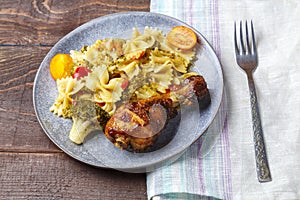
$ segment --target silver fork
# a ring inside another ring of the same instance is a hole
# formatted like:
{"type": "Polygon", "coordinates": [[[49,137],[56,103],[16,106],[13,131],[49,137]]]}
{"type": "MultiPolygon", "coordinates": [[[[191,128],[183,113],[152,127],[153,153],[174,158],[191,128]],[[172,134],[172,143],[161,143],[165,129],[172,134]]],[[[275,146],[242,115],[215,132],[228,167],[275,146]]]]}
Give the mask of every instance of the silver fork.
{"type": "Polygon", "coordinates": [[[251,108],[253,129],[254,133],[254,143],[255,151],[256,167],[257,175],[259,182],[268,182],[272,180],[269,168],[265,147],[262,128],[259,111],[254,81],[253,77],[253,73],[258,65],[258,59],[255,38],[254,34],[254,30],[252,20],[251,23],[251,33],[252,41],[250,46],[250,41],[248,33],[248,27],[247,20],[245,24],[246,38],[246,43],[244,43],[243,38],[243,33],[242,20],[240,23],[240,49],[237,42],[236,25],[236,21],[234,24],[234,40],[236,60],[237,64],[246,72],[247,76],[250,95],[251,108]]]}

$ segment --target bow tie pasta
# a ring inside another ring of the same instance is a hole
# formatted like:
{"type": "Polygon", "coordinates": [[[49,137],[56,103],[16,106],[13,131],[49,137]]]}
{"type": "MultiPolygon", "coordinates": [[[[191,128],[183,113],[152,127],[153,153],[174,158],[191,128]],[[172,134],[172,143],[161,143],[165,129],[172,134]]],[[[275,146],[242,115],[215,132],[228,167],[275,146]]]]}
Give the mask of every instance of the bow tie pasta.
{"type": "Polygon", "coordinates": [[[72,104],[72,96],[82,89],[85,85],[81,82],[77,81],[71,77],[67,77],[67,78],[58,79],[57,81],[58,95],[56,99],[54,104],[50,107],[50,111],[59,116],[59,117],[70,118],[71,118],[72,115],[70,111],[70,108],[72,104]]]}
{"type": "Polygon", "coordinates": [[[70,132],[70,140],[77,144],[81,144],[90,132],[103,128],[108,120],[114,113],[117,107],[121,105],[123,101],[134,101],[149,98],[156,95],[167,93],[172,85],[179,85],[183,79],[182,77],[186,77],[190,75],[189,69],[195,56],[195,48],[188,50],[182,50],[169,44],[164,33],[160,30],[156,28],[145,27],[142,33],[137,28],[133,28],[131,39],[109,38],[95,41],[92,45],[82,47],[79,51],[75,50],[70,51],[74,66],[69,77],[56,80],[58,94],[55,101],[49,110],[60,117],[69,118],[73,119],[73,126],[70,132]]]}

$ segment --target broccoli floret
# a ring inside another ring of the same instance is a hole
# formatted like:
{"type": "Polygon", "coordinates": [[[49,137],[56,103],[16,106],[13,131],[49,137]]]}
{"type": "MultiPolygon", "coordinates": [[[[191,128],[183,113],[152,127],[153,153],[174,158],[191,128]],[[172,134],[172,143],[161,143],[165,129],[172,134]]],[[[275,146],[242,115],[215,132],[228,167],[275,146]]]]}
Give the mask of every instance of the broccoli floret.
{"type": "Polygon", "coordinates": [[[97,118],[97,120],[101,127],[103,128],[105,127],[107,122],[110,118],[110,117],[109,113],[108,113],[97,104],[94,104],[96,112],[97,118]]]}
{"type": "Polygon", "coordinates": [[[72,106],[71,107],[72,117],[73,123],[71,131],[69,136],[70,140],[77,144],[82,144],[86,136],[93,131],[100,130],[105,126],[109,118],[109,114],[105,111],[99,106],[93,102],[89,100],[77,100],[79,101],[74,101],[72,106]]]}

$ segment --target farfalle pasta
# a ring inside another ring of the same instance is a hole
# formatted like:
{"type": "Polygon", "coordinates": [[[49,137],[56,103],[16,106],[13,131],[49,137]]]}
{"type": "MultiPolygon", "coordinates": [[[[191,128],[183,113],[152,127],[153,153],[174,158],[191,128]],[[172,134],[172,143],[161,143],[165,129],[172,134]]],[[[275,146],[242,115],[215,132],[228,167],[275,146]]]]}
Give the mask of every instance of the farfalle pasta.
{"type": "Polygon", "coordinates": [[[171,61],[170,60],[166,60],[165,62],[158,65],[156,65],[155,69],[154,67],[152,72],[153,74],[150,79],[150,81],[156,85],[157,89],[158,92],[162,93],[166,93],[166,91],[172,83],[174,77],[173,76],[173,65],[171,61]]]}
{"type": "Polygon", "coordinates": [[[69,111],[70,107],[72,104],[72,96],[78,92],[84,87],[83,83],[77,81],[71,77],[66,77],[68,78],[59,79],[55,82],[57,83],[58,95],[55,100],[54,104],[50,107],[50,111],[59,116],[60,117],[69,118],[71,117],[71,113],[69,111]]]}
{"type": "Polygon", "coordinates": [[[137,61],[133,61],[129,63],[120,63],[117,65],[117,69],[120,71],[124,72],[127,76],[129,79],[130,80],[131,80],[136,76],[139,74],[141,69],[140,70],[139,63],[137,61]]]}
{"type": "Polygon", "coordinates": [[[139,33],[137,29],[135,28],[133,29],[132,38],[126,42],[124,53],[125,51],[125,54],[129,54],[133,52],[142,51],[146,50],[147,48],[151,48],[155,46],[156,42],[156,41],[155,37],[147,32],[146,30],[150,28],[148,28],[146,26],[144,33],[144,34],[139,33]]]}
{"type": "Polygon", "coordinates": [[[73,122],[73,126],[70,135],[70,139],[77,144],[81,144],[88,133],[95,130],[99,130],[99,122],[105,125],[105,118],[112,116],[117,108],[123,101],[145,99],[168,92],[170,86],[179,84],[182,80],[190,75],[188,72],[192,61],[195,57],[195,49],[192,49],[183,51],[169,44],[164,33],[157,28],[145,27],[142,33],[137,28],[133,28],[131,39],[109,38],[95,41],[91,46],[84,46],[79,50],[71,50],[70,53],[74,64],[72,76],[56,80],[57,84],[58,96],[49,110],[60,117],[68,118],[72,118],[73,122]],[[78,111],[77,107],[89,109],[82,112],[78,111]],[[85,112],[93,112],[92,116],[85,112]],[[81,69],[85,75],[79,73],[81,69]],[[94,108],[95,106],[95,111],[89,111],[94,108]],[[85,122],[90,119],[89,123],[85,122]]]}
{"type": "Polygon", "coordinates": [[[121,85],[124,81],[124,78],[112,78],[110,79],[108,71],[106,67],[100,66],[102,67],[95,67],[91,73],[89,73],[89,75],[84,78],[85,84],[86,87],[94,93],[93,98],[94,96],[93,100],[100,105],[102,105],[101,107],[107,112],[113,115],[113,111],[117,108],[114,104],[120,100],[121,98],[122,90],[121,85]]]}

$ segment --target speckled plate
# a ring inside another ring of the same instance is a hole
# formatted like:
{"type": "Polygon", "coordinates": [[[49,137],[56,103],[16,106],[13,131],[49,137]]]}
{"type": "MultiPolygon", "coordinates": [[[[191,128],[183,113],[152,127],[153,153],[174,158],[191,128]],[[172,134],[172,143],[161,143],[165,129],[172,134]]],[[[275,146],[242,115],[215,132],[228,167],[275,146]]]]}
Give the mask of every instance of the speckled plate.
{"type": "Polygon", "coordinates": [[[220,63],[213,49],[202,35],[196,30],[181,21],[164,15],[145,12],[127,12],[108,15],[93,20],[75,29],[64,37],[51,49],[42,62],[36,75],[33,90],[33,99],[35,111],[38,119],[43,129],[47,135],[59,148],[72,157],[78,160],[91,165],[104,168],[111,168],[128,172],[147,172],[166,164],[170,163],[177,159],[194,141],[202,135],[212,122],[219,108],[223,93],[223,77],[220,63]],[[206,109],[200,112],[194,111],[183,112],[178,130],[173,139],[165,146],[158,150],[146,153],[133,153],[115,148],[112,143],[107,140],[102,132],[96,132],[88,136],[83,145],[77,145],[71,142],[68,137],[72,124],[71,120],[59,118],[48,110],[53,103],[57,95],[56,83],[52,78],[49,72],[49,64],[52,57],[58,53],[68,53],[72,50],[78,50],[85,45],[90,45],[98,39],[111,38],[111,37],[127,39],[131,37],[132,28],[135,27],[142,32],[145,26],[156,27],[166,33],[170,32],[171,27],[182,25],[192,28],[196,33],[201,44],[197,54],[198,59],[195,63],[193,70],[204,76],[208,85],[210,92],[212,101],[210,106],[206,109]]]}

